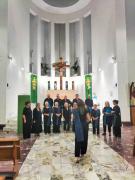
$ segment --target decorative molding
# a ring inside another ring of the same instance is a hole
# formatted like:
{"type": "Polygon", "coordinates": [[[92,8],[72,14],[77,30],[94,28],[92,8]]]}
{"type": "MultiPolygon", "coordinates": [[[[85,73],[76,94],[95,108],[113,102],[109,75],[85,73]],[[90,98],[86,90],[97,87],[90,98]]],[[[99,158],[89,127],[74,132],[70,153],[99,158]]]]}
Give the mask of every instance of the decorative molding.
{"type": "Polygon", "coordinates": [[[30,7],[30,14],[34,15],[32,16],[37,16],[37,12],[36,14],[30,7]]]}
{"type": "Polygon", "coordinates": [[[61,8],[52,6],[48,4],[42,0],[32,0],[33,3],[38,7],[46,11],[47,12],[54,14],[69,14],[79,11],[84,8],[88,6],[88,4],[92,1],[90,0],[80,0],[76,3],[73,5],[69,7],[65,7],[61,8]]]}

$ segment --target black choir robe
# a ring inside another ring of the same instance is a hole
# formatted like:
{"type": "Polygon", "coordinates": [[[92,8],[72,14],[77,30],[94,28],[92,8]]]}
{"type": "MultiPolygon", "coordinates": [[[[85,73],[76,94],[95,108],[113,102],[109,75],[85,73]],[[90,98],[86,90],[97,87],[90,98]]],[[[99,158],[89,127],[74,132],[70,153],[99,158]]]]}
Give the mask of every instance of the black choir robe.
{"type": "Polygon", "coordinates": [[[33,123],[32,130],[33,128],[32,132],[38,134],[42,132],[42,113],[40,109],[39,112],[37,108],[36,107],[33,111],[33,123]]]}
{"type": "Polygon", "coordinates": [[[65,109],[67,108],[63,108],[63,112],[64,124],[64,129],[65,131],[69,131],[70,130],[71,120],[71,109],[69,108],[65,109]]]}
{"type": "Polygon", "coordinates": [[[45,107],[43,108],[43,115],[44,115],[44,132],[46,135],[47,133],[51,133],[51,108],[47,108],[45,107]],[[46,116],[45,114],[47,114],[46,116]],[[48,116],[47,115],[48,115],[48,116]]]}
{"type": "Polygon", "coordinates": [[[120,139],[121,135],[121,124],[122,126],[121,119],[121,113],[120,108],[117,104],[115,107],[114,105],[112,112],[113,110],[113,132],[115,137],[119,137],[120,139]]]}
{"type": "Polygon", "coordinates": [[[55,106],[53,109],[53,119],[52,117],[53,121],[53,132],[55,133],[59,133],[60,131],[61,119],[61,115],[59,116],[55,115],[57,114],[61,114],[62,112],[60,107],[56,108],[55,106]]]}
{"type": "Polygon", "coordinates": [[[25,124],[23,120],[23,138],[25,139],[30,138],[31,134],[32,119],[32,112],[31,108],[24,107],[23,111],[23,115],[24,115],[26,119],[26,123],[25,124]]]}

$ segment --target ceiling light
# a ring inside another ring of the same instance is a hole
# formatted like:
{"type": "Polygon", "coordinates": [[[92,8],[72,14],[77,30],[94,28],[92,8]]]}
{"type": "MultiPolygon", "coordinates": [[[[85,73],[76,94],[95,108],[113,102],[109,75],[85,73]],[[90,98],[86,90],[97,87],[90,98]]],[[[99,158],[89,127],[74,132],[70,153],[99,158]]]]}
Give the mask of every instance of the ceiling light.
{"type": "Polygon", "coordinates": [[[115,64],[116,62],[116,57],[115,56],[110,59],[110,63],[115,64]]]}
{"type": "Polygon", "coordinates": [[[21,71],[24,71],[24,67],[21,67],[21,71]]]}
{"type": "Polygon", "coordinates": [[[100,68],[98,68],[98,71],[100,72],[104,71],[100,68]]]}

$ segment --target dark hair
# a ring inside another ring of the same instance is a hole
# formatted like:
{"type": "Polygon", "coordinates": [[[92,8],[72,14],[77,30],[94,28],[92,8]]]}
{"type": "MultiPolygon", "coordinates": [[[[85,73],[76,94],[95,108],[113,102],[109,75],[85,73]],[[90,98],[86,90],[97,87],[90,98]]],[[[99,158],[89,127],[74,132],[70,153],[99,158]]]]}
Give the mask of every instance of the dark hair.
{"type": "Polygon", "coordinates": [[[26,101],[25,103],[25,107],[26,106],[31,103],[30,101],[26,101]]]}
{"type": "Polygon", "coordinates": [[[113,100],[113,103],[118,104],[120,102],[117,100],[113,100]]]}
{"type": "Polygon", "coordinates": [[[80,114],[84,114],[86,111],[85,104],[83,100],[79,100],[78,103],[78,108],[80,112],[80,114]]]}

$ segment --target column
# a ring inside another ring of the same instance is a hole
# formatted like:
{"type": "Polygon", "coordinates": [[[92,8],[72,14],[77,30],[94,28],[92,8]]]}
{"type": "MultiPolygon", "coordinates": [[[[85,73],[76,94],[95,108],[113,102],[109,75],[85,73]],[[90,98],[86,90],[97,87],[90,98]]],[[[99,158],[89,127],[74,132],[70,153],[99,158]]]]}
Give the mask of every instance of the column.
{"type": "Polygon", "coordinates": [[[37,66],[37,75],[39,75],[40,77],[41,73],[41,20],[39,16],[37,16],[37,64],[36,62],[37,66]]]}
{"type": "Polygon", "coordinates": [[[33,50],[33,61],[32,59],[33,65],[32,71],[34,74],[38,74],[39,73],[38,70],[39,72],[38,67],[38,31],[39,21],[39,17],[37,16],[33,16],[33,17],[30,23],[30,49],[33,50]]]}
{"type": "Polygon", "coordinates": [[[6,122],[6,92],[7,74],[7,69],[8,63],[7,65],[8,57],[8,0],[0,0],[0,42],[3,42],[1,43],[0,44],[0,99],[1,103],[0,112],[0,122],[1,124],[5,124],[6,122]]]}
{"type": "Polygon", "coordinates": [[[117,72],[118,78],[117,76],[118,82],[118,96],[119,102],[121,109],[122,121],[130,121],[130,115],[129,102],[129,98],[128,79],[128,68],[127,49],[127,45],[126,30],[126,26],[125,7],[125,1],[121,0],[115,0],[115,5],[116,13],[115,11],[116,17],[116,48],[117,66],[117,72]]]}
{"type": "MultiPolygon", "coordinates": [[[[69,23],[66,23],[66,42],[65,40],[66,46],[65,45],[66,49],[66,60],[68,64],[70,64],[69,53],[70,55],[70,51],[69,47],[70,49],[69,44],[69,23]]],[[[66,77],[70,77],[70,68],[66,68],[66,77]]]]}
{"type": "Polygon", "coordinates": [[[81,18],[80,21],[80,72],[81,76],[84,75],[84,43],[83,30],[83,18],[81,18]]]}
{"type": "Polygon", "coordinates": [[[55,61],[55,29],[54,24],[55,23],[51,22],[51,76],[54,77],[55,75],[55,70],[52,66],[52,65],[55,61]]]}

